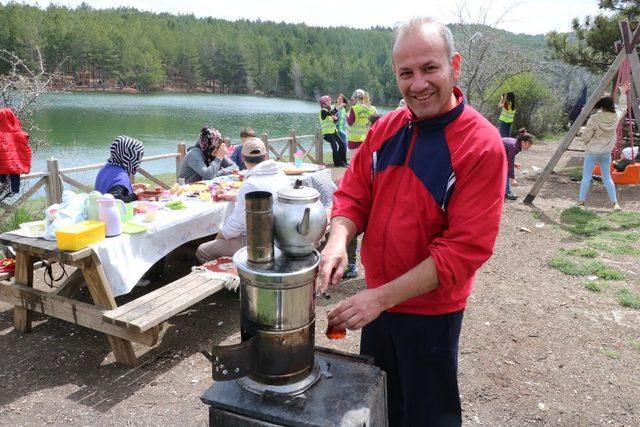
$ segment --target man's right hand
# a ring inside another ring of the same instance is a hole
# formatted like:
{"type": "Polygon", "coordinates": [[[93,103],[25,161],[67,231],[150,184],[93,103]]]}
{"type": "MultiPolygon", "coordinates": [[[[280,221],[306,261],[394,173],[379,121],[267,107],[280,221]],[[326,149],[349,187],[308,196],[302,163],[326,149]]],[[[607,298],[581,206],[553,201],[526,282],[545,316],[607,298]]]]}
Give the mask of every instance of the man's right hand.
{"type": "Polygon", "coordinates": [[[347,258],[346,247],[344,243],[335,242],[341,239],[332,239],[330,237],[322,253],[318,276],[316,283],[316,290],[322,292],[326,292],[330,284],[332,285],[336,285],[342,280],[342,276],[347,262],[347,258]]]}

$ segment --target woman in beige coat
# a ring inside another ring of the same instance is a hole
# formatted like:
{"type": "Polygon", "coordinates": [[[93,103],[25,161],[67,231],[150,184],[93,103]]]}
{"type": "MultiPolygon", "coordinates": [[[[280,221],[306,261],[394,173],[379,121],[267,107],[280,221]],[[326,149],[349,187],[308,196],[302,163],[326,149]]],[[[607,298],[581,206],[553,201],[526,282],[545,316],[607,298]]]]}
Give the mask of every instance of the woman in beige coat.
{"type": "Polygon", "coordinates": [[[578,205],[583,206],[588,192],[594,167],[596,163],[600,165],[602,180],[614,210],[620,210],[613,181],[612,181],[610,168],[611,162],[611,152],[616,142],[616,128],[626,113],[627,107],[627,99],[626,94],[631,85],[620,86],[619,105],[616,107],[612,96],[602,97],[594,106],[595,113],[589,118],[582,134],[586,152],[583,167],[583,173],[579,195],[578,205]]]}

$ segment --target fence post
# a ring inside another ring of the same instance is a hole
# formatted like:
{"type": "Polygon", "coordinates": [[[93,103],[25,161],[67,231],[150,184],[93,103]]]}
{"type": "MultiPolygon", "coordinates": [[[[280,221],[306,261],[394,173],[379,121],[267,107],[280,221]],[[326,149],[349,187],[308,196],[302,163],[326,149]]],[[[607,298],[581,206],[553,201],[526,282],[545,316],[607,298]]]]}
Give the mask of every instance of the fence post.
{"type": "Polygon", "coordinates": [[[295,154],[296,148],[297,148],[295,143],[296,141],[296,136],[295,129],[291,129],[293,130],[290,130],[290,137],[288,142],[289,146],[289,162],[293,163],[295,160],[295,154]]]}
{"type": "Polygon", "coordinates": [[[182,141],[178,143],[178,145],[177,150],[179,155],[176,158],[176,182],[177,182],[180,172],[183,161],[186,154],[186,144],[182,141]]]}
{"type": "Polygon", "coordinates": [[[315,156],[317,164],[324,165],[323,152],[324,154],[323,145],[323,135],[321,129],[316,129],[314,141],[315,141],[315,156]]]}
{"type": "MultiPolygon", "coordinates": [[[[268,135],[267,133],[263,133],[261,137],[261,138],[265,145],[267,152],[267,158],[271,157],[270,156],[270,152],[268,139],[268,135]]],[[[275,161],[279,161],[281,159],[277,159],[276,157],[275,161]]]]}
{"type": "Polygon", "coordinates": [[[47,206],[51,206],[53,204],[62,202],[62,188],[63,188],[59,172],[58,159],[52,157],[47,160],[47,170],[49,174],[46,183],[45,187],[46,195],[46,200],[47,206]]]}

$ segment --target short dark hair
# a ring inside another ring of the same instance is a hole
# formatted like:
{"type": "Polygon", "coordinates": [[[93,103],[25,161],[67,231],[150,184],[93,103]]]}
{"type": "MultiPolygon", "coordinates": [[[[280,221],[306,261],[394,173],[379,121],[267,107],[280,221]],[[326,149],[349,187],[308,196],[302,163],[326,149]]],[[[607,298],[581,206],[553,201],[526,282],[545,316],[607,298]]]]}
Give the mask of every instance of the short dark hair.
{"type": "Polygon", "coordinates": [[[523,127],[518,130],[518,135],[516,139],[519,143],[520,142],[524,141],[533,143],[534,137],[535,136],[529,133],[528,133],[526,128],[524,127],[523,127]]]}
{"type": "Polygon", "coordinates": [[[256,156],[246,156],[242,155],[243,158],[245,163],[256,164],[258,164],[266,160],[266,155],[256,156]]]}
{"type": "Polygon", "coordinates": [[[241,139],[251,137],[255,137],[255,132],[253,128],[243,128],[240,133],[240,137],[241,139]]]}
{"type": "Polygon", "coordinates": [[[613,97],[609,96],[604,96],[598,100],[594,106],[594,110],[596,109],[600,109],[604,111],[615,113],[616,112],[613,97]]]}

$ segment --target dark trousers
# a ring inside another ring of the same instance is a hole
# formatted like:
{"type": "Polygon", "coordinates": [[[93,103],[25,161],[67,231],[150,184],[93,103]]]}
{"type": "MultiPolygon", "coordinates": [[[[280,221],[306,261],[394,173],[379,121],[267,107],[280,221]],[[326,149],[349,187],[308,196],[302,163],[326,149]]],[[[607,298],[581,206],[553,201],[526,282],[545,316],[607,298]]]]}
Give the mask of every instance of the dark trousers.
{"type": "Polygon", "coordinates": [[[502,121],[503,120],[499,120],[499,132],[501,137],[510,137],[510,131],[511,123],[507,123],[502,121]]]}
{"type": "Polygon", "coordinates": [[[347,166],[346,143],[338,133],[337,131],[332,134],[324,134],[323,137],[324,140],[330,143],[331,147],[334,166],[338,167],[347,166]]]}
{"type": "Polygon", "coordinates": [[[353,264],[355,265],[357,261],[357,248],[358,240],[357,242],[357,237],[358,236],[354,237],[352,241],[347,244],[346,249],[348,261],[348,264],[353,264]]]}
{"type": "Polygon", "coordinates": [[[384,312],[375,320],[363,328],[361,339],[361,354],[373,356],[375,364],[387,373],[387,394],[389,426],[461,426],[461,406],[457,381],[458,345],[463,315],[462,310],[454,313],[431,316],[384,312]]]}

